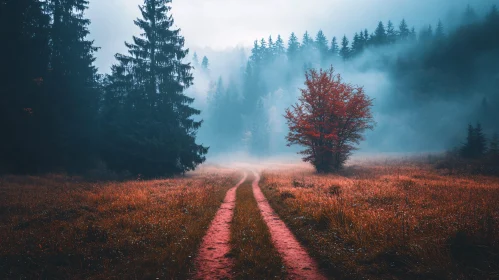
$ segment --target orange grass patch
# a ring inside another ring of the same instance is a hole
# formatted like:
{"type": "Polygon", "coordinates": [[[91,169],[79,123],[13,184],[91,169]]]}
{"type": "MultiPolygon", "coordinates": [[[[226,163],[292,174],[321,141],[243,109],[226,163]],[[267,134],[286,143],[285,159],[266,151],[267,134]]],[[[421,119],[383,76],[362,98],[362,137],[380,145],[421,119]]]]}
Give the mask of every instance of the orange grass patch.
{"type": "Polygon", "coordinates": [[[192,262],[202,239],[227,190],[234,185],[240,175],[232,170],[218,170],[206,168],[184,178],[144,181],[110,182],[93,183],[61,175],[50,175],[41,177],[21,176],[0,177],[0,279],[20,278],[37,279],[127,279],[131,278],[146,279],[173,279],[186,278],[192,268],[192,262]]]}
{"type": "Polygon", "coordinates": [[[459,279],[477,278],[484,279],[499,277],[499,179],[481,176],[452,177],[441,175],[424,164],[409,164],[399,165],[381,162],[348,167],[338,175],[317,175],[307,169],[270,170],[263,173],[261,186],[271,205],[318,260],[323,268],[328,268],[331,275],[344,279],[414,279],[418,278],[459,279]]]}

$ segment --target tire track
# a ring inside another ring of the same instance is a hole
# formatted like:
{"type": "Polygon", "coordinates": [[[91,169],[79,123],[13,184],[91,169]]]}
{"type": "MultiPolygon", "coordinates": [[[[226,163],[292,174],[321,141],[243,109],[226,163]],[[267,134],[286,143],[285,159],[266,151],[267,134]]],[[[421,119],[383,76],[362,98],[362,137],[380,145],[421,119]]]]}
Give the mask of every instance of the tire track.
{"type": "Polygon", "coordinates": [[[244,172],[243,178],[232,188],[228,191],[222,204],[202,241],[199,252],[195,260],[196,272],[194,279],[231,279],[232,277],[231,270],[233,266],[232,260],[227,256],[230,251],[230,224],[233,217],[233,213],[236,201],[236,189],[247,179],[247,173],[244,172]]]}
{"type": "Polygon", "coordinates": [[[320,273],[316,263],[308,254],[282,220],[276,214],[269,204],[258,185],[260,178],[259,174],[254,171],[255,179],[252,184],[254,196],[257,201],[258,206],[271,234],[272,240],[276,248],[280,254],[287,268],[288,278],[291,279],[328,279],[320,273]]]}

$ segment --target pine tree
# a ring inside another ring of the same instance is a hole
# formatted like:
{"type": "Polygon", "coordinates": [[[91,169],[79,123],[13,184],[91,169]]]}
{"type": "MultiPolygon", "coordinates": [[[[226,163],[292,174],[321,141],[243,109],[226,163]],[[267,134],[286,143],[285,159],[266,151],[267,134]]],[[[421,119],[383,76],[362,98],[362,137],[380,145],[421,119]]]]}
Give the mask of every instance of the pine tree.
{"type": "Polygon", "coordinates": [[[291,33],[290,37],[288,41],[287,55],[289,60],[292,61],[296,61],[296,60],[298,57],[299,51],[301,47],[299,42],[298,39],[294,33],[291,33]]]}
{"type": "Polygon", "coordinates": [[[445,37],[444,29],[443,24],[441,21],[442,20],[439,20],[435,33],[435,39],[440,41],[444,39],[445,37]]]}
{"type": "Polygon", "coordinates": [[[254,43],[254,45],[251,51],[251,55],[250,58],[251,64],[252,62],[254,66],[259,65],[259,64],[261,60],[261,56],[260,47],[258,44],[258,40],[255,40],[254,43]]]}
{"type": "Polygon", "coordinates": [[[397,34],[396,33],[395,28],[392,22],[389,20],[387,24],[387,28],[386,32],[387,38],[387,42],[391,44],[395,42],[397,38],[397,34]]]}
{"type": "Polygon", "coordinates": [[[281,56],[285,54],[286,50],[284,46],[284,43],[280,35],[279,34],[275,43],[275,53],[277,57],[281,56]]]}
{"type": "Polygon", "coordinates": [[[51,40],[51,55],[49,65],[51,70],[44,81],[47,91],[46,100],[48,104],[46,113],[49,128],[46,132],[50,144],[45,147],[51,158],[51,164],[58,167],[63,167],[69,171],[86,169],[91,166],[95,157],[95,148],[97,144],[97,125],[98,105],[100,94],[97,71],[93,63],[95,59],[94,53],[99,49],[93,46],[93,42],[87,39],[90,21],[83,15],[88,7],[88,0],[55,0],[50,3],[49,7],[52,17],[52,24],[50,32],[51,40]]]}
{"type": "Polygon", "coordinates": [[[347,35],[344,35],[342,41],[341,46],[342,44],[340,51],[340,56],[344,59],[342,60],[346,60],[350,58],[350,55],[351,51],[349,45],[349,41],[346,36],[347,35]]]}
{"type": "Polygon", "coordinates": [[[330,53],[332,54],[333,58],[335,58],[339,56],[339,52],[340,50],[337,42],[337,38],[335,37],[333,37],[331,43],[330,53]]]}
{"type": "Polygon", "coordinates": [[[306,31],[303,36],[301,47],[301,52],[303,53],[307,53],[313,49],[314,47],[314,41],[310,36],[308,32],[309,31],[306,31]]]}
{"type": "Polygon", "coordinates": [[[373,43],[376,45],[382,45],[387,43],[388,42],[387,35],[383,22],[380,21],[375,31],[373,38],[373,43]]]}
{"type": "Polygon", "coordinates": [[[370,43],[369,38],[369,33],[367,29],[365,29],[364,32],[364,33],[363,39],[364,43],[365,46],[363,47],[368,47],[370,43]]]}
{"type": "Polygon", "coordinates": [[[121,106],[108,114],[105,124],[106,128],[104,138],[107,142],[102,155],[112,169],[128,171],[150,177],[182,173],[191,170],[204,161],[208,149],[195,143],[196,133],[203,121],[193,121],[192,116],[199,115],[200,111],[189,106],[195,100],[183,94],[184,90],[192,85],[193,79],[191,72],[193,66],[182,62],[188,53],[184,46],[184,39],[180,34],[180,30],[172,28],[174,21],[170,13],[170,0],[145,0],[143,5],[139,6],[142,16],[134,22],[143,31],[139,37],[133,37],[133,43],[125,43],[129,50],[129,55],[116,54],[118,64],[113,67],[113,73],[109,78],[110,82],[106,91],[106,96],[116,96],[115,92],[121,91],[124,99],[121,106]]]}
{"type": "Polygon", "coordinates": [[[362,40],[358,33],[355,33],[354,37],[353,38],[351,52],[351,56],[355,56],[361,53],[362,51],[362,40]]]}
{"type": "Polygon", "coordinates": [[[262,63],[266,63],[268,62],[269,54],[269,49],[267,45],[267,43],[263,37],[260,41],[260,49],[259,47],[260,58],[262,63]]]}
{"type": "Polygon", "coordinates": [[[205,56],[204,55],[202,61],[201,65],[201,69],[205,71],[209,71],[209,59],[205,56]]]}
{"type": "Polygon", "coordinates": [[[400,24],[399,27],[399,38],[404,41],[408,39],[410,35],[410,31],[406,22],[405,19],[403,19],[400,24]]]}
{"type": "Polygon", "coordinates": [[[465,142],[460,151],[461,152],[461,156],[465,158],[469,158],[473,157],[474,148],[476,145],[476,140],[474,134],[474,129],[472,125],[470,123],[468,126],[466,142],[465,142]]]}
{"type": "Polygon", "coordinates": [[[272,36],[269,36],[268,41],[268,56],[271,61],[275,56],[275,44],[272,38],[272,36]]]}
{"type": "Polygon", "coordinates": [[[321,56],[321,60],[324,61],[328,56],[328,52],[329,48],[328,47],[328,43],[327,39],[322,31],[323,30],[319,30],[316,36],[315,43],[315,45],[321,56]]]}

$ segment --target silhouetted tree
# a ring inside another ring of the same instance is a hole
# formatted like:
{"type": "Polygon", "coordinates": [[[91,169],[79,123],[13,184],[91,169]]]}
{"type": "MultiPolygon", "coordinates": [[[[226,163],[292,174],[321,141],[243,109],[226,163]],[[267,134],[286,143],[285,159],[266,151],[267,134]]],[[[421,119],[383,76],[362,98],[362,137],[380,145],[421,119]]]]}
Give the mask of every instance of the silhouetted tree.
{"type": "Polygon", "coordinates": [[[208,71],[209,69],[209,59],[205,56],[203,56],[202,63],[201,62],[201,67],[204,71],[208,71]]]}
{"type": "Polygon", "coordinates": [[[316,47],[319,52],[321,56],[321,60],[324,61],[329,56],[328,53],[329,48],[328,47],[328,41],[323,32],[322,31],[320,29],[316,36],[315,43],[316,47]]]}
{"type": "Polygon", "coordinates": [[[438,21],[437,27],[435,31],[435,39],[439,41],[443,40],[445,37],[444,29],[443,24],[441,20],[438,21]]]}
{"type": "Polygon", "coordinates": [[[387,43],[389,43],[391,44],[395,42],[397,38],[397,34],[395,30],[395,28],[392,22],[388,20],[386,32],[387,39],[387,43]]]}
{"type": "Polygon", "coordinates": [[[403,19],[400,24],[398,34],[400,39],[404,40],[404,41],[408,39],[410,35],[410,31],[406,22],[405,19],[403,19]]]}
{"type": "Polygon", "coordinates": [[[330,53],[331,53],[333,58],[335,58],[339,56],[339,54],[340,50],[337,42],[337,38],[335,37],[333,37],[331,43],[330,53]]]}
{"type": "MultiPolygon", "coordinates": [[[[116,54],[119,63],[113,67],[113,73],[109,78],[110,83],[107,88],[106,98],[115,98],[118,94],[124,104],[116,104],[116,108],[105,109],[105,120],[104,138],[106,142],[103,151],[103,155],[110,167],[116,170],[127,170],[135,174],[141,174],[145,176],[158,176],[182,173],[191,170],[204,161],[208,149],[195,143],[196,133],[202,122],[193,120],[192,116],[199,115],[200,111],[188,106],[195,100],[182,94],[192,83],[191,65],[181,62],[189,52],[184,47],[184,39],[180,34],[180,30],[172,28],[174,22],[170,13],[170,0],[145,0],[143,5],[139,7],[143,17],[135,20],[135,24],[143,31],[139,37],[133,37],[133,43],[126,43],[129,55],[116,54]]],[[[203,59],[204,70],[208,67],[207,59],[203,59]]]]}
{"type": "Polygon", "coordinates": [[[383,22],[380,21],[374,33],[374,35],[372,39],[373,44],[376,45],[382,45],[387,43],[388,41],[387,35],[383,22]]]}
{"type": "Polygon", "coordinates": [[[342,40],[340,52],[340,56],[344,59],[342,60],[346,60],[350,58],[350,55],[351,51],[349,46],[349,42],[346,36],[347,35],[344,35],[342,40]]]}
{"type": "Polygon", "coordinates": [[[306,147],[300,154],[304,155],[303,161],[311,162],[320,173],[333,171],[340,169],[356,147],[354,145],[359,143],[363,138],[362,133],[368,129],[373,129],[374,123],[371,112],[372,102],[364,92],[363,87],[354,87],[343,82],[339,74],[335,74],[332,67],[326,71],[321,70],[318,72],[312,69],[306,73],[305,89],[301,89],[301,96],[298,103],[287,109],[285,116],[290,131],[287,137],[288,146],[295,144],[306,147]]]}
{"type": "Polygon", "coordinates": [[[358,33],[355,33],[352,43],[351,52],[350,51],[351,56],[355,56],[361,53],[363,49],[363,45],[362,40],[358,33]]]}
{"type": "Polygon", "coordinates": [[[288,41],[287,55],[289,60],[291,61],[295,61],[298,57],[299,52],[300,48],[300,44],[298,40],[298,39],[294,33],[291,33],[290,37],[288,41]]]}
{"type": "Polygon", "coordinates": [[[280,35],[279,34],[275,43],[275,55],[278,57],[284,55],[286,53],[286,49],[284,45],[284,43],[280,35]]]}
{"type": "Polygon", "coordinates": [[[466,141],[461,150],[461,155],[466,158],[479,158],[483,156],[486,152],[487,146],[487,141],[483,133],[482,129],[481,124],[478,123],[475,127],[468,125],[468,131],[466,141]]]}

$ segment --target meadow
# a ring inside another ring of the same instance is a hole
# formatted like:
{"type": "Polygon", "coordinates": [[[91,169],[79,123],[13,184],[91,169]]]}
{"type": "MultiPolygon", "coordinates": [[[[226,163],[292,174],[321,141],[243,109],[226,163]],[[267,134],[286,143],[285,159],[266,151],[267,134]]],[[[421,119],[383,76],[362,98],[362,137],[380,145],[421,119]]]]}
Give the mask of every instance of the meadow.
{"type": "Polygon", "coordinates": [[[186,279],[192,272],[194,258],[200,243],[227,190],[234,185],[240,175],[232,170],[203,168],[183,178],[155,180],[99,181],[87,181],[81,178],[64,175],[24,176],[0,176],[0,278],[7,279],[186,279]]]}
{"type": "MultiPolygon", "coordinates": [[[[191,279],[197,270],[194,261],[202,241],[228,190],[241,180],[243,170],[259,170],[261,176],[260,187],[272,207],[318,265],[322,273],[333,279],[499,279],[499,177],[459,174],[436,168],[426,160],[394,156],[389,158],[354,159],[338,174],[317,174],[311,166],[292,160],[245,164],[234,162],[225,167],[204,165],[197,171],[178,178],[151,180],[98,181],[58,174],[39,176],[0,176],[0,279],[191,279]]],[[[233,219],[230,225],[230,252],[227,256],[234,264],[229,270],[234,279],[285,279],[290,276],[281,256],[277,251],[268,227],[262,218],[250,186],[253,176],[249,176],[237,190],[233,219]]]]}
{"type": "Polygon", "coordinates": [[[285,166],[270,165],[263,171],[261,187],[272,206],[330,277],[340,279],[499,279],[499,178],[493,177],[449,174],[446,170],[436,170],[423,160],[393,158],[351,162],[349,166],[336,175],[317,175],[312,168],[305,165],[285,166]]]}

